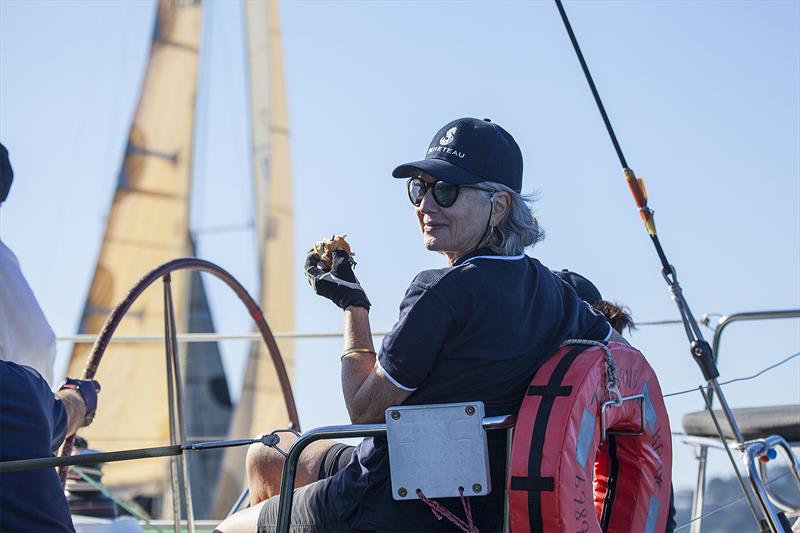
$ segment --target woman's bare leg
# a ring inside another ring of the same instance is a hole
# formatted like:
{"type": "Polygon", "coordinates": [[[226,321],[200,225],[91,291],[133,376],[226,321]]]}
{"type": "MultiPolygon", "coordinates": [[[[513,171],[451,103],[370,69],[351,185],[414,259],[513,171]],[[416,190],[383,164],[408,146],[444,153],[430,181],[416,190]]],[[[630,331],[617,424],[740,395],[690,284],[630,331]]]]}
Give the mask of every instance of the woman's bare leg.
{"type": "Polygon", "coordinates": [[[214,529],[214,533],[252,533],[257,530],[258,520],[263,503],[238,512],[228,517],[214,529]]]}
{"type": "MultiPolygon", "coordinates": [[[[280,486],[284,463],[284,457],[273,448],[258,443],[250,445],[246,459],[246,470],[250,504],[254,505],[280,493],[280,486]]],[[[298,461],[294,489],[318,480],[319,469],[327,451],[336,442],[331,440],[312,442],[302,453],[298,461]]],[[[280,446],[285,452],[297,438],[291,434],[287,437],[282,436],[280,446]]]]}

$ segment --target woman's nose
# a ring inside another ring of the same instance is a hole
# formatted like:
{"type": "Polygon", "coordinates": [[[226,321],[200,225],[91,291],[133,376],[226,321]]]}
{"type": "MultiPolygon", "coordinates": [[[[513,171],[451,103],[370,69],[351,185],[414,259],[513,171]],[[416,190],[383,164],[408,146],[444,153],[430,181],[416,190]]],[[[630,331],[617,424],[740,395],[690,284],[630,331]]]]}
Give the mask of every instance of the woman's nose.
{"type": "Polygon", "coordinates": [[[424,213],[428,213],[438,209],[438,205],[433,197],[433,188],[431,187],[426,190],[421,201],[419,206],[419,210],[424,213]]]}

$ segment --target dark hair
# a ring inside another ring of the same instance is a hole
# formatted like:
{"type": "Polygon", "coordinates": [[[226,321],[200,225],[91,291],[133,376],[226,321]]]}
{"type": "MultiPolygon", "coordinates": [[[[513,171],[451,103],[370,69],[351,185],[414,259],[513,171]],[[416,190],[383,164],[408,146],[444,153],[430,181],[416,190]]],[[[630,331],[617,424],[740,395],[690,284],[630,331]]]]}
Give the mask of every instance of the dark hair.
{"type": "Polygon", "coordinates": [[[627,328],[629,332],[635,330],[636,327],[628,308],[605,300],[598,300],[591,305],[603,314],[613,329],[622,334],[623,330],[627,328]]]}
{"type": "Polygon", "coordinates": [[[0,142],[0,204],[6,200],[10,190],[13,179],[13,171],[10,163],[8,151],[0,142]]]}

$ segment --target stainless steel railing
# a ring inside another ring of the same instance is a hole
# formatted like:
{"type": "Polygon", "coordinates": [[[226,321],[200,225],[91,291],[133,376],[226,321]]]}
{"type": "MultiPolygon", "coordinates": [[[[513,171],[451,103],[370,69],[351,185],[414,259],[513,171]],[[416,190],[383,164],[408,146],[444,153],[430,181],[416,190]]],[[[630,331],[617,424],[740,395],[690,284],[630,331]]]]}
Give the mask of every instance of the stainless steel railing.
{"type": "MultiPolygon", "coordinates": [[[[719,320],[715,329],[712,344],[712,352],[716,364],[719,360],[719,352],[722,335],[728,326],[736,322],[770,320],[792,318],[800,318],[800,309],[791,309],[789,310],[777,310],[750,312],[743,312],[722,316],[719,320]]],[[[691,533],[701,533],[708,452],[708,446],[700,444],[697,455],[698,461],[698,471],[692,508],[692,522],[691,533]]],[[[736,441],[741,444],[745,441],[736,423],[731,423],[731,427],[734,432],[736,441]]],[[[769,502],[765,503],[760,494],[758,494],[762,510],[768,520],[770,515],[769,502]]],[[[709,412],[711,409],[714,397],[714,389],[710,387],[706,394],[709,412]]],[[[733,416],[729,406],[723,404],[723,411],[730,422],[733,416]]]]}

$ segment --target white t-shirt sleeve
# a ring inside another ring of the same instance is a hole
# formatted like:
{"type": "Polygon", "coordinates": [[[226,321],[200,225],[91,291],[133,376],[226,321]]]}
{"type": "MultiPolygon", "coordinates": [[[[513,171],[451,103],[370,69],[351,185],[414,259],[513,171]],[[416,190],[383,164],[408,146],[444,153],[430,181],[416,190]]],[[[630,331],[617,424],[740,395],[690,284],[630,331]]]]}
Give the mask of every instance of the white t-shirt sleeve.
{"type": "Polygon", "coordinates": [[[0,359],[9,361],[35,369],[47,382],[52,388],[56,351],[56,342],[55,335],[37,301],[21,270],[17,259],[11,250],[0,240],[0,359]]]}

